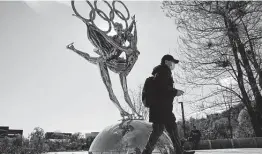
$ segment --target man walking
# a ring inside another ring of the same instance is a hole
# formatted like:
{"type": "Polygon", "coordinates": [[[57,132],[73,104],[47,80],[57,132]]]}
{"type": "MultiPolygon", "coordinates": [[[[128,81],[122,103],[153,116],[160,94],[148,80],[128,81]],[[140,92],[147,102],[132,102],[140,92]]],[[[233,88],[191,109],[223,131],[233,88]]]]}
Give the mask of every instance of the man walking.
{"type": "Polygon", "coordinates": [[[192,149],[197,150],[198,150],[198,148],[201,136],[201,132],[197,129],[196,130],[196,126],[194,125],[192,130],[191,131],[189,139],[190,143],[191,141],[193,146],[192,149]]]}
{"type": "Polygon", "coordinates": [[[173,83],[174,83],[171,71],[175,68],[175,66],[179,61],[175,59],[170,55],[164,55],[161,60],[161,64],[157,66],[153,69],[152,75],[154,76],[154,93],[149,94],[154,98],[154,102],[150,102],[149,109],[149,122],[152,122],[153,131],[150,135],[149,139],[144,150],[143,150],[142,154],[151,154],[155,146],[158,139],[162,134],[165,128],[169,135],[176,150],[176,154],[195,153],[193,152],[187,152],[183,151],[179,137],[177,128],[176,119],[172,111],[173,109],[173,101],[175,96],[181,96],[184,92],[180,90],[174,88],[173,83]]]}

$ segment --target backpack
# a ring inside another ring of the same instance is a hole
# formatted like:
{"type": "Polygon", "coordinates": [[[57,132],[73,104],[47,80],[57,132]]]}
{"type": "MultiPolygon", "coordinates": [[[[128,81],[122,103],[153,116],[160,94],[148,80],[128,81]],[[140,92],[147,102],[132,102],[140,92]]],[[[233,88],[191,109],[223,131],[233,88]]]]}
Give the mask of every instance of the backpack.
{"type": "Polygon", "coordinates": [[[142,93],[142,101],[144,106],[148,108],[154,103],[155,99],[155,90],[156,92],[155,87],[155,79],[154,81],[155,77],[153,76],[151,76],[147,78],[144,84],[144,85],[142,93]]]}

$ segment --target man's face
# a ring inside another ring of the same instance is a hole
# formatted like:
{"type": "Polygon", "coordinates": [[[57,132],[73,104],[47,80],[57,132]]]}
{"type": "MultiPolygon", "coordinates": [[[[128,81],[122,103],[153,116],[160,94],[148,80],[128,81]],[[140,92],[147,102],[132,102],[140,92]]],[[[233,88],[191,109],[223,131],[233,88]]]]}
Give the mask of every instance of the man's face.
{"type": "Polygon", "coordinates": [[[171,70],[174,70],[175,66],[175,63],[173,62],[171,62],[171,70]]]}
{"type": "Polygon", "coordinates": [[[168,67],[169,67],[171,71],[174,70],[175,66],[175,63],[172,61],[170,61],[166,60],[165,62],[168,67]]]}

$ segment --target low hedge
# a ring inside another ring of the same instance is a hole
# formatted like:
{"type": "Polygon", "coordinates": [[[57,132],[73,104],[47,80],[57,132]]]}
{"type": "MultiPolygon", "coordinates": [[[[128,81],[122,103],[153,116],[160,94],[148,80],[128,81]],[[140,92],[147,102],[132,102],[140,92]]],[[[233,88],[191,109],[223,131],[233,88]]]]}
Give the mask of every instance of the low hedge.
{"type": "MultiPolygon", "coordinates": [[[[262,148],[262,137],[257,137],[253,138],[246,138],[230,139],[226,139],[208,140],[201,140],[199,143],[199,149],[218,149],[235,148],[262,148]]],[[[189,149],[191,149],[192,145],[192,143],[191,142],[187,142],[184,144],[184,148],[188,150],[189,149]]]]}

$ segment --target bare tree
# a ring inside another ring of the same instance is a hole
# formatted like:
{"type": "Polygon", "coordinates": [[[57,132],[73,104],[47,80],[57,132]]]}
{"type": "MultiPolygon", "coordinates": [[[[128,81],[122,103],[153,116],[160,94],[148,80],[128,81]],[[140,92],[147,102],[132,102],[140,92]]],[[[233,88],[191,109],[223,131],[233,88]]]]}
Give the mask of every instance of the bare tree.
{"type": "MultiPolygon", "coordinates": [[[[228,91],[224,93],[223,91],[222,93],[224,105],[226,108],[227,114],[226,114],[228,122],[228,126],[227,128],[229,129],[230,133],[230,138],[233,138],[233,128],[231,124],[231,117],[232,117],[231,113],[233,105],[233,96],[232,92],[228,92],[228,91]]],[[[230,83],[230,86],[232,90],[232,83],[230,83]]]]}
{"type": "Polygon", "coordinates": [[[142,102],[142,92],[143,86],[141,85],[135,90],[130,90],[130,96],[133,103],[133,105],[137,113],[141,115],[143,119],[147,120],[148,118],[149,113],[149,109],[144,106],[142,102]]]}
{"type": "Polygon", "coordinates": [[[174,18],[180,32],[182,33],[180,38],[181,48],[180,52],[185,58],[183,67],[185,78],[184,83],[193,88],[203,87],[211,89],[208,93],[193,101],[199,103],[212,104],[211,107],[222,104],[223,92],[229,92],[233,94],[232,102],[243,102],[245,105],[251,118],[252,125],[254,129],[256,136],[262,136],[262,97],[261,93],[262,83],[262,56],[261,52],[262,24],[262,2],[244,1],[177,1],[173,2],[164,0],[162,8],[165,10],[168,17],[174,18]],[[230,87],[224,85],[219,81],[226,78],[232,78],[236,83],[234,86],[230,87]],[[253,107],[250,105],[253,100],[257,104],[253,107]]]}

